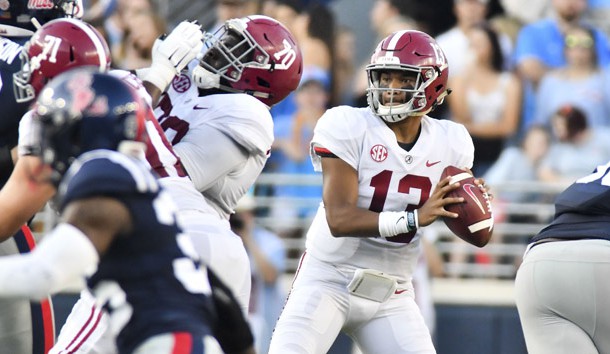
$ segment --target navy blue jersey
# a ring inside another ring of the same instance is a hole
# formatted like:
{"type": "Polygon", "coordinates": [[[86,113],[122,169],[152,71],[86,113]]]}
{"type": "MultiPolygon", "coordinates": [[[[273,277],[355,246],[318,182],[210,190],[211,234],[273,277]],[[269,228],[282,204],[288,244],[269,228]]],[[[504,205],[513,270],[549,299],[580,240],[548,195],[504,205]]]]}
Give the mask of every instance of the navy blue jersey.
{"type": "Polygon", "coordinates": [[[188,248],[188,242],[175,223],[173,201],[159,185],[145,164],[114,151],[96,150],[83,155],[73,163],[59,188],[59,205],[61,210],[71,202],[79,199],[97,196],[115,197],[129,209],[133,225],[131,233],[117,236],[101,259],[96,273],[87,281],[100,306],[109,311],[112,331],[118,333],[117,345],[121,354],[130,352],[145,339],[157,334],[172,332],[188,332],[201,337],[211,334],[211,328],[215,318],[206,271],[195,259],[188,248]]]}
{"type": "Polygon", "coordinates": [[[6,159],[11,156],[6,153],[17,145],[18,137],[18,128],[21,117],[28,111],[29,103],[17,103],[15,100],[13,86],[13,74],[17,72],[21,69],[21,61],[19,56],[23,44],[29,40],[29,37],[20,37],[10,38],[0,37],[0,105],[1,109],[0,120],[0,186],[4,185],[12,170],[12,162],[6,159]]]}
{"type": "Polygon", "coordinates": [[[591,175],[581,178],[569,187],[558,196],[555,203],[555,214],[553,222],[533,238],[532,242],[547,238],[581,239],[586,238],[605,239],[610,240],[610,161],[605,165],[599,166],[591,175]]]}
{"type": "Polygon", "coordinates": [[[13,88],[13,74],[17,72],[21,69],[21,61],[19,57],[23,44],[29,40],[29,37],[5,38],[0,36],[0,75],[1,79],[0,90],[0,107],[2,107],[2,119],[0,119],[0,145],[16,146],[18,135],[18,125],[21,118],[29,109],[29,103],[16,103],[13,88]]]}

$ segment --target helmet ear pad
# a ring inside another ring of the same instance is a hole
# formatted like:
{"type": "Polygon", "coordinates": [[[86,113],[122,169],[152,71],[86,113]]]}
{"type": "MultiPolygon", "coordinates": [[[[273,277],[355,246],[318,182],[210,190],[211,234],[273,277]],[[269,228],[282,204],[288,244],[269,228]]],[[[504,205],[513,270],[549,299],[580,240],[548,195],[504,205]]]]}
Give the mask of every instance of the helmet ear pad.
{"type": "Polygon", "coordinates": [[[279,22],[269,17],[257,15],[238,19],[229,20],[213,35],[208,36],[205,41],[209,51],[200,62],[200,67],[205,70],[193,70],[193,81],[197,83],[200,88],[210,88],[215,87],[228,92],[240,92],[250,94],[256,97],[268,106],[272,106],[283,99],[298,87],[302,73],[302,56],[296,41],[290,31],[279,22]]]}
{"type": "Polygon", "coordinates": [[[447,84],[448,80],[448,67],[447,60],[441,48],[432,37],[421,31],[405,30],[392,33],[381,41],[376,48],[366,69],[369,78],[367,93],[369,105],[374,114],[389,122],[397,122],[413,115],[424,115],[443,102],[444,97],[448,94],[447,84]],[[386,89],[379,87],[379,83],[374,76],[383,71],[399,71],[408,72],[416,75],[416,82],[413,88],[405,91],[411,94],[411,99],[405,105],[388,107],[384,107],[379,98],[381,91],[386,89]]]}

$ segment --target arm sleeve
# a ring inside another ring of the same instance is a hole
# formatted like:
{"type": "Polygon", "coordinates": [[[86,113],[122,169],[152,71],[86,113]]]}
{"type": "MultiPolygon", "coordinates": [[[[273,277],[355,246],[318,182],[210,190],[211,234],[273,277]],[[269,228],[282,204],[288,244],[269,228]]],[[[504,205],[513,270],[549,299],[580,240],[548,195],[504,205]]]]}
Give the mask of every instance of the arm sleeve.
{"type": "Polygon", "coordinates": [[[220,177],[224,176],[231,171],[237,166],[245,163],[248,158],[247,152],[241,148],[235,141],[220,131],[207,125],[204,129],[199,129],[186,135],[182,141],[174,146],[175,151],[180,158],[195,186],[200,192],[206,190],[211,185],[215,183],[220,177]]]}
{"type": "Polygon", "coordinates": [[[57,292],[76,282],[80,282],[84,286],[85,277],[95,272],[99,258],[96,249],[86,236],[78,228],[66,223],[61,223],[52,232],[45,236],[40,245],[31,252],[25,255],[15,255],[0,258],[0,297],[26,297],[31,299],[38,300],[57,292]]]}
{"type": "Polygon", "coordinates": [[[18,154],[20,156],[31,155],[33,151],[33,147],[37,145],[35,126],[33,122],[31,111],[29,111],[21,118],[19,125],[18,154]]]}

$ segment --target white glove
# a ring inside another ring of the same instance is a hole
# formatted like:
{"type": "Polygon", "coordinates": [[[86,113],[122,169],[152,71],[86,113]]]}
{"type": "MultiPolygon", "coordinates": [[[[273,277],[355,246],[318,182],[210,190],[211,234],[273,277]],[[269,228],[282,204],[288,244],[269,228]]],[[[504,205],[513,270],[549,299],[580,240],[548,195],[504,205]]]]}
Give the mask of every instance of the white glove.
{"type": "Polygon", "coordinates": [[[162,91],[164,91],[175,76],[186,67],[189,62],[196,58],[203,48],[203,39],[204,35],[200,25],[195,21],[191,22],[183,21],[168,35],[164,38],[158,38],[155,42],[152,49],[152,64],[149,70],[143,70],[137,71],[138,76],[144,81],[150,82],[162,91]]]}

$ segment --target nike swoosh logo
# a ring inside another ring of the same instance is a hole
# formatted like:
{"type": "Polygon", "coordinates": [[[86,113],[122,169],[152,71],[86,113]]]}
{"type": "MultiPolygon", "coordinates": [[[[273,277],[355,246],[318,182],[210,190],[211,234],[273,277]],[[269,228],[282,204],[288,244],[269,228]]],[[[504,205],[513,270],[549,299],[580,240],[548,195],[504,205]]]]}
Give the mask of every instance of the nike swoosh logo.
{"type": "Polygon", "coordinates": [[[426,166],[429,167],[431,167],[441,162],[440,160],[435,162],[433,162],[431,163],[428,159],[426,162],[426,166]]]}
{"type": "Polygon", "coordinates": [[[192,108],[195,110],[199,110],[208,109],[208,107],[201,107],[198,105],[196,105],[192,108]]]}
{"type": "Polygon", "coordinates": [[[405,218],[406,217],[402,216],[396,221],[396,225],[398,225],[398,223],[405,219],[405,218]]]}
{"type": "Polygon", "coordinates": [[[478,187],[471,184],[464,184],[463,189],[467,194],[475,203],[480,209],[483,214],[485,214],[486,213],[483,207],[478,198],[477,198],[473,189],[477,189],[478,187]]]}
{"type": "Polygon", "coordinates": [[[398,295],[403,293],[407,291],[407,289],[397,289],[396,291],[395,289],[395,294],[398,295]]]}

